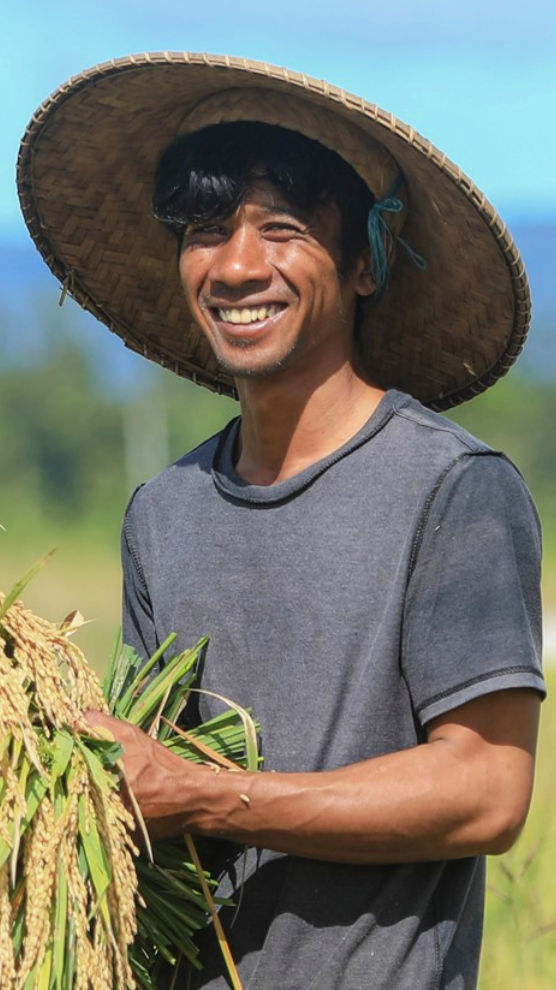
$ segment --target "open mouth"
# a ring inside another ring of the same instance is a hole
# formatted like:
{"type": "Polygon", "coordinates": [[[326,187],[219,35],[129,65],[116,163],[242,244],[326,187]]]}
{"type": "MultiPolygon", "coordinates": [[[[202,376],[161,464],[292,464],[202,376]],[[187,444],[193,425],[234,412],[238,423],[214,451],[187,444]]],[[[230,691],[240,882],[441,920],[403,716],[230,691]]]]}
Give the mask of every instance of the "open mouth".
{"type": "Polygon", "coordinates": [[[255,307],[229,308],[214,308],[220,321],[235,325],[248,325],[261,322],[274,316],[285,307],[278,304],[272,304],[255,307]]]}

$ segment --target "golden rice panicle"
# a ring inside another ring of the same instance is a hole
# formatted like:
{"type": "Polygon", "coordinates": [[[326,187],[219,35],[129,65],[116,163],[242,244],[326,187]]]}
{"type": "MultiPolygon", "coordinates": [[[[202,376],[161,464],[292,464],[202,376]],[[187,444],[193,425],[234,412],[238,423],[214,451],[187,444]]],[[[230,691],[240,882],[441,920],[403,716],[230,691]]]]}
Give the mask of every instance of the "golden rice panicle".
{"type": "Polygon", "coordinates": [[[26,800],[21,788],[19,778],[7,759],[0,767],[2,784],[0,792],[1,797],[0,806],[0,838],[12,849],[13,841],[9,827],[19,818],[25,814],[26,808],[26,800]]]}
{"type": "Polygon", "coordinates": [[[110,862],[112,873],[112,881],[107,892],[108,907],[110,915],[114,922],[115,960],[117,975],[117,986],[133,986],[133,978],[127,955],[127,948],[133,943],[137,930],[136,914],[137,878],[134,863],[134,857],[138,852],[131,839],[132,817],[125,808],[119,794],[113,789],[109,795],[99,793],[93,784],[91,788],[92,815],[94,814],[99,833],[110,862]]]}
{"type": "Polygon", "coordinates": [[[24,673],[14,667],[13,660],[6,652],[7,645],[0,635],[0,724],[1,740],[3,740],[8,732],[24,724],[31,730],[32,726],[29,715],[29,709],[30,699],[24,688],[24,673]]]}
{"type": "Polygon", "coordinates": [[[52,647],[51,625],[25,609],[21,602],[17,601],[11,605],[1,622],[10,639],[10,645],[14,662],[33,687],[33,694],[38,716],[43,722],[49,722],[57,726],[70,725],[76,715],[64,689],[61,671],[52,647]]]}
{"type": "Polygon", "coordinates": [[[86,796],[87,821],[94,822],[110,863],[112,878],[106,892],[106,901],[111,925],[101,925],[101,915],[98,916],[94,938],[97,943],[104,946],[104,955],[108,952],[112,959],[116,987],[134,987],[134,981],[128,958],[128,948],[133,943],[136,933],[135,899],[137,892],[137,883],[128,830],[131,823],[118,795],[101,794],[92,784],[86,796]]]}
{"type": "Polygon", "coordinates": [[[45,796],[39,805],[31,823],[28,840],[25,844],[24,869],[26,892],[25,925],[25,935],[21,964],[18,976],[18,983],[23,987],[27,978],[35,967],[41,968],[51,937],[53,916],[51,907],[54,900],[56,872],[59,837],[55,828],[55,818],[52,802],[45,796]]]}
{"type": "Polygon", "coordinates": [[[108,712],[108,706],[98,677],[89,664],[80,648],[55,627],[52,632],[52,645],[58,659],[63,665],[65,672],[65,688],[72,704],[81,711],[92,709],[108,712]]]}
{"type": "Polygon", "coordinates": [[[27,752],[31,761],[40,772],[44,772],[37,745],[37,736],[31,720],[29,709],[31,698],[24,688],[24,676],[21,670],[14,666],[12,658],[6,655],[4,648],[4,641],[0,636],[0,766],[2,766],[13,739],[24,743],[27,752]]]}
{"type": "Polygon", "coordinates": [[[63,967],[62,990],[131,990],[135,986],[128,954],[136,933],[136,905],[137,881],[130,830],[132,821],[119,795],[116,777],[73,728],[80,714],[91,708],[108,710],[99,681],[80,649],[69,640],[69,630],[60,629],[26,609],[20,601],[14,601],[0,621],[0,839],[4,845],[4,861],[0,869],[0,990],[37,990],[52,986],[52,960],[63,967]]]}
{"type": "Polygon", "coordinates": [[[82,800],[86,802],[87,828],[91,828],[95,818],[90,799],[90,782],[85,761],[79,752],[73,751],[70,772],[68,776],[68,826],[65,833],[71,837],[64,850],[67,867],[68,892],[72,927],[75,933],[75,990],[112,990],[114,984],[113,941],[110,937],[101,941],[94,934],[97,926],[104,927],[102,912],[89,877],[84,880],[79,861],[79,851],[83,844],[79,834],[79,805],[82,800]]]}
{"type": "Polygon", "coordinates": [[[128,950],[134,940],[136,932],[135,900],[137,888],[136,870],[131,852],[133,847],[127,831],[132,821],[115,789],[115,781],[108,776],[102,791],[97,788],[89,775],[84,758],[78,751],[74,751],[69,777],[68,800],[70,807],[65,835],[71,834],[71,840],[65,844],[64,857],[68,864],[67,873],[69,899],[74,913],[73,923],[76,934],[75,990],[105,990],[131,988],[135,986],[128,957],[128,950]],[[95,842],[97,832],[110,867],[110,880],[101,898],[89,879],[84,881],[79,867],[78,849],[83,840],[78,834],[84,823],[90,840],[95,842]]]}
{"type": "Polygon", "coordinates": [[[111,952],[107,950],[107,935],[105,927],[97,916],[93,926],[93,942],[91,948],[96,964],[95,969],[90,969],[91,983],[91,990],[106,990],[113,987],[117,988],[129,986],[124,982],[119,980],[117,976],[115,978],[111,952]]]}
{"type": "Polygon", "coordinates": [[[15,983],[16,973],[12,934],[13,913],[10,897],[7,863],[4,868],[0,869],[0,990],[13,990],[15,983]]]}
{"type": "Polygon", "coordinates": [[[3,619],[3,625],[9,636],[14,659],[21,671],[34,686],[34,696],[47,721],[59,727],[73,724],[77,712],[95,708],[106,711],[107,707],[98,678],[88,664],[82,652],[52,623],[35,615],[19,601],[15,601],[8,610],[3,619]]]}
{"type": "MultiPolygon", "coordinates": [[[[68,895],[72,908],[72,921],[74,933],[75,958],[74,967],[74,990],[88,990],[95,985],[95,974],[103,968],[103,964],[93,950],[89,940],[89,924],[88,915],[91,898],[90,890],[81,873],[78,858],[78,846],[76,842],[65,838],[63,855],[67,868],[68,895]]],[[[110,979],[105,983],[105,990],[112,990],[113,985],[110,979]]],[[[107,971],[111,974],[111,966],[107,971]]]]}
{"type": "MultiPolygon", "coordinates": [[[[93,951],[89,940],[90,930],[89,913],[91,906],[91,890],[82,875],[79,863],[79,848],[77,838],[78,824],[78,795],[75,783],[79,786],[78,778],[76,778],[69,804],[67,824],[60,843],[60,861],[67,882],[68,894],[68,905],[71,916],[72,942],[75,955],[74,968],[74,981],[75,990],[88,990],[95,985],[95,974],[99,971],[111,973],[111,966],[105,964],[97,953],[93,951]]],[[[112,983],[110,978],[105,981],[103,990],[112,990],[112,983]]]]}

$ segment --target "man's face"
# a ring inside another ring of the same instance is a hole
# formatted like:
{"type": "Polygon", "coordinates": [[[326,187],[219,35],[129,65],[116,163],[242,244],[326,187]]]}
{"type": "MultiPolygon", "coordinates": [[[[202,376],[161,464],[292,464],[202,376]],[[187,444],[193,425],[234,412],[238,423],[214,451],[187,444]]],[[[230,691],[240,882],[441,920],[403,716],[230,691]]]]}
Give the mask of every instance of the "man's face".
{"type": "Polygon", "coordinates": [[[357,295],[369,295],[373,290],[363,256],[341,280],[338,275],[341,220],[335,205],[320,206],[309,218],[302,216],[277,189],[267,182],[259,181],[253,187],[234,215],[224,219],[191,224],[186,228],[179,266],[182,285],[193,316],[205,334],[222,368],[236,378],[263,377],[295,367],[315,370],[315,365],[325,367],[351,354],[353,346],[353,320],[357,295]]]}

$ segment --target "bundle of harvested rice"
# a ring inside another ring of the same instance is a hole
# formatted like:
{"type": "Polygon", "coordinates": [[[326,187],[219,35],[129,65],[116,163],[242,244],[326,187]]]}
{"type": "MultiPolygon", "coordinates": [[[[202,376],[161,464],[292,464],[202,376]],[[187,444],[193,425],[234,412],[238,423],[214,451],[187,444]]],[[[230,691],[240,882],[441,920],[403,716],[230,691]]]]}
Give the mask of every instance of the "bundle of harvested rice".
{"type": "Polygon", "coordinates": [[[108,710],[100,685],[78,649],[57,628],[27,611],[18,600],[10,604],[0,595],[0,990],[43,988],[89,988],[93,990],[134,985],[127,951],[136,933],[135,900],[137,881],[129,829],[132,822],[117,793],[117,776],[109,770],[119,755],[106,740],[84,740],[72,729],[77,715],[90,708],[108,710]]]}
{"type": "Polygon", "coordinates": [[[110,711],[139,725],[186,758],[257,768],[256,729],[246,712],[235,707],[188,734],[173,725],[185,703],[193,681],[195,663],[207,644],[203,639],[193,650],[169,658],[157,676],[147,677],[170,643],[166,643],[146,667],[130,649],[116,650],[105,685],[106,699],[96,676],[67,632],[32,614],[12,595],[0,595],[0,990],[106,990],[138,987],[154,990],[161,964],[177,965],[181,956],[199,967],[193,935],[213,915],[233,987],[241,987],[217,921],[207,875],[203,874],[191,839],[159,842],[148,854],[139,854],[130,837],[133,822],[118,794],[120,747],[92,731],[86,735],[76,730],[80,714],[90,709],[110,711]]]}

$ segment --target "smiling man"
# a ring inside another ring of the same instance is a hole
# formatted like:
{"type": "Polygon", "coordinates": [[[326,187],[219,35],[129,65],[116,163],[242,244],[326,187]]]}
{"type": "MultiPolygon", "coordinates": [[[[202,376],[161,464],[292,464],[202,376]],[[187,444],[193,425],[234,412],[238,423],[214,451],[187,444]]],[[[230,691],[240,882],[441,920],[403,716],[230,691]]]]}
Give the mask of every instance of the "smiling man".
{"type": "MultiPolygon", "coordinates": [[[[212,640],[200,683],[253,709],[262,724],[263,773],[219,773],[183,762],[131,726],[101,717],[124,747],[127,775],[153,837],[188,832],[221,839],[222,894],[236,896],[243,880],[242,906],[228,936],[244,985],[256,990],[471,990],[477,982],[484,892],[484,855],[509,849],[524,823],[531,794],[539,702],[544,690],[540,666],[538,522],[519,473],[507,460],[427,407],[446,408],[488,387],[512,363],[528,327],[528,294],[519,257],[500,220],[468,179],[417,134],[381,110],[315,81],[257,64],[201,56],[149,55],[99,67],[53,95],[29,128],[20,159],[20,187],[26,221],[50,265],[75,296],[135,348],[210,387],[238,394],[241,416],[135,493],[127,510],[123,536],[125,638],[147,658],[171,631],[184,648],[208,631],[212,640]],[[245,881],[237,858],[244,843],[250,847],[245,881]],[[177,238],[178,264],[168,230],[177,238]]],[[[192,974],[190,987],[220,990],[229,985],[208,931],[202,974],[192,974]]],[[[202,693],[188,714],[191,719],[213,715],[218,702],[202,693]]]]}

